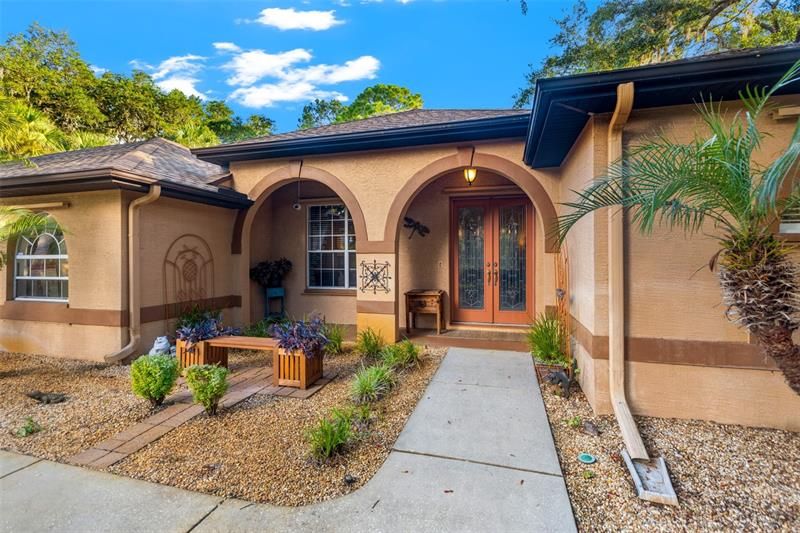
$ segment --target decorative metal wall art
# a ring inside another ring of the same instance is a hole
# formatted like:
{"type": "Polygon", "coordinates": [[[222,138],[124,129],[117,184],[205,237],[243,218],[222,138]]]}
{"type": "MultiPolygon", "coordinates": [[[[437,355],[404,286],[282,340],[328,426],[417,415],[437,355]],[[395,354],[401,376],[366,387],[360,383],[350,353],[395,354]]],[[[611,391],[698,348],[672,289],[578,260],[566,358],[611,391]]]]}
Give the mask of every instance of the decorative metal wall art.
{"type": "Polygon", "coordinates": [[[380,263],[376,260],[369,262],[362,260],[360,264],[360,289],[362,293],[371,292],[376,295],[378,292],[389,293],[391,289],[389,283],[391,279],[390,270],[391,264],[387,261],[380,263]]]}
{"type": "Polygon", "coordinates": [[[413,219],[409,217],[404,217],[404,228],[412,229],[409,234],[409,240],[413,237],[415,233],[417,233],[424,238],[430,231],[428,227],[424,225],[420,222],[413,219]]]}
{"type": "Polygon", "coordinates": [[[210,247],[204,239],[194,234],[184,234],[176,239],[169,247],[164,260],[163,268],[164,290],[164,303],[166,317],[170,316],[169,306],[178,305],[181,311],[190,309],[195,304],[201,305],[204,299],[214,297],[214,272],[213,257],[210,247]]]}

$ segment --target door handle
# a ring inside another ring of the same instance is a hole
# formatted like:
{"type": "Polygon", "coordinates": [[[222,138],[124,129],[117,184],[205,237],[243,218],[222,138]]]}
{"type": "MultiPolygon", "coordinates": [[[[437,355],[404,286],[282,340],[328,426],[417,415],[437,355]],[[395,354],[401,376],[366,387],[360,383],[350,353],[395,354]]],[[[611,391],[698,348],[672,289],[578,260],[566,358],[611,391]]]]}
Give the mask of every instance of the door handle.
{"type": "Polygon", "coordinates": [[[498,284],[498,272],[497,268],[498,264],[497,262],[494,262],[493,267],[494,265],[494,285],[497,286],[498,284]]]}
{"type": "Polygon", "coordinates": [[[488,286],[492,286],[492,277],[491,262],[487,262],[486,266],[487,268],[487,282],[488,286]]]}

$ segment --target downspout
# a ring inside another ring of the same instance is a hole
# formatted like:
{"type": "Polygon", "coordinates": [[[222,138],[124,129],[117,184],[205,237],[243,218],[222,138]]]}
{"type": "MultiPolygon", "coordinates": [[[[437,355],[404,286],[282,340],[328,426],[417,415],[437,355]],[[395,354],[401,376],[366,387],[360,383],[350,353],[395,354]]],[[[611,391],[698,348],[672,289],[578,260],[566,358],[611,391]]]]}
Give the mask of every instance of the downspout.
{"type": "MultiPolygon", "coordinates": [[[[608,256],[609,328],[609,389],[612,406],[622,434],[628,453],[632,459],[648,461],[649,457],[627,402],[625,390],[625,336],[624,275],[624,209],[611,207],[608,210],[608,256]]],[[[634,84],[630,82],[617,85],[617,103],[608,128],[608,162],[612,163],[621,160],[623,154],[622,145],[623,130],[632,109],[634,94],[634,84]]]]}
{"type": "Polygon", "coordinates": [[[153,184],[147,194],[132,201],[128,207],[127,249],[128,259],[127,271],[128,282],[129,342],[117,352],[105,355],[104,359],[108,363],[117,363],[134,353],[141,337],[140,328],[141,324],[139,290],[139,245],[140,241],[138,227],[140,207],[155,201],[161,196],[161,185],[153,184]]]}

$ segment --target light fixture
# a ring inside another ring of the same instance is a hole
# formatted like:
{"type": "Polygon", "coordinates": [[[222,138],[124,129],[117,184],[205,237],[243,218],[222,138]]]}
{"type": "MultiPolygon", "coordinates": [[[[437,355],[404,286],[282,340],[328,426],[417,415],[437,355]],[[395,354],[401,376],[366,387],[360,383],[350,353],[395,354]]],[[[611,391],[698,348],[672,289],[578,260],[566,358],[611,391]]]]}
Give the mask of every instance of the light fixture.
{"type": "Polygon", "coordinates": [[[471,186],[475,180],[477,176],[477,169],[473,165],[475,149],[473,145],[472,150],[470,162],[470,165],[464,169],[464,176],[468,186],[471,186]]]}

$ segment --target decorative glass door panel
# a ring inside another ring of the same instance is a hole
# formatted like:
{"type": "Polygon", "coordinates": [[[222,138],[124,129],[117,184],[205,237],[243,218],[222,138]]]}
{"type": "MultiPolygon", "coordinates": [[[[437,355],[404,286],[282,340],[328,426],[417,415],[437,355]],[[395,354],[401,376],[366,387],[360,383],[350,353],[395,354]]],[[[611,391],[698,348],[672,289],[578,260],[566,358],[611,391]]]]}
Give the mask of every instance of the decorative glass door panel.
{"type": "Polygon", "coordinates": [[[480,322],[514,324],[528,323],[532,318],[532,247],[531,243],[533,210],[529,201],[525,198],[507,199],[454,200],[452,212],[453,300],[452,319],[456,322],[480,322]]]}

